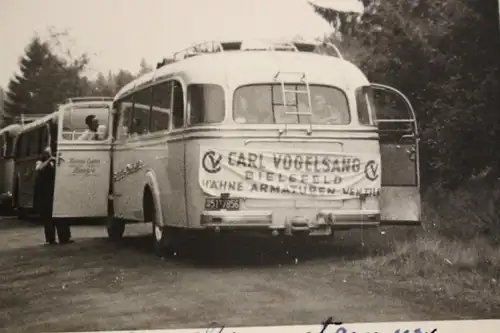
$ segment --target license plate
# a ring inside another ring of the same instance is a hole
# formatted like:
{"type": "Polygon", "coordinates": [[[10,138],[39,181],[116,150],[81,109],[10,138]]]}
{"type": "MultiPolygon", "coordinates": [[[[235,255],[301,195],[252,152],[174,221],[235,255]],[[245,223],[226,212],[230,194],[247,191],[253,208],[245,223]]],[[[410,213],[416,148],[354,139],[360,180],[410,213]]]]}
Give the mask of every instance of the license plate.
{"type": "Polygon", "coordinates": [[[240,208],[240,199],[236,199],[232,198],[228,199],[216,198],[208,198],[206,199],[205,200],[205,209],[210,210],[239,210],[240,208]]]}

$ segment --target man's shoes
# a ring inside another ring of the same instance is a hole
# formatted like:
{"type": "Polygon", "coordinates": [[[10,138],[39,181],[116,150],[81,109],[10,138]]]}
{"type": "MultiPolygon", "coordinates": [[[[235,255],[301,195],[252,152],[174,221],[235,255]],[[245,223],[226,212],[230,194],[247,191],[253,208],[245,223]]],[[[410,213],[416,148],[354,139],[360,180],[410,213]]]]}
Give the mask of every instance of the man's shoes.
{"type": "Polygon", "coordinates": [[[59,244],[70,244],[74,243],[74,240],[68,239],[70,240],[64,240],[59,242],[59,244]]]}
{"type": "Polygon", "coordinates": [[[55,245],[58,243],[54,240],[50,240],[52,241],[46,241],[45,245],[55,245]]]}

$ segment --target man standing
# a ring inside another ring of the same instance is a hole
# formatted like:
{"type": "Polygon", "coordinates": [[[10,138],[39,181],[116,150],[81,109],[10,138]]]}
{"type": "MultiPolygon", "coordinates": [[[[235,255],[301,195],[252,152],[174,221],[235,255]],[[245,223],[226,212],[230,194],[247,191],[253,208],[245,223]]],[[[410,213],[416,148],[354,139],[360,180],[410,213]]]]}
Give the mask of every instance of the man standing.
{"type": "Polygon", "coordinates": [[[60,245],[61,244],[72,243],[70,228],[69,224],[56,221],[52,218],[53,199],[55,184],[55,166],[56,160],[51,154],[50,148],[46,148],[39,159],[36,164],[35,195],[35,207],[43,221],[46,243],[50,245],[56,244],[56,230],[60,245]]]}

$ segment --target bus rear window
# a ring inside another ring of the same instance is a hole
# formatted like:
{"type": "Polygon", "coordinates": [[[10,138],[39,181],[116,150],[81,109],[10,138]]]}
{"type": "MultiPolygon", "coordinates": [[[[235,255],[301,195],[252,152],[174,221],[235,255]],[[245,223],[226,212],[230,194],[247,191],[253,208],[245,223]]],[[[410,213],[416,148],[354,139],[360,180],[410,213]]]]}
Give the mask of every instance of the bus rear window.
{"type": "Polygon", "coordinates": [[[351,120],[347,98],[343,91],[337,88],[333,87],[318,85],[310,85],[311,109],[309,106],[307,90],[305,85],[285,85],[285,103],[283,100],[283,92],[281,84],[260,84],[240,87],[234,92],[233,107],[233,116],[236,123],[257,124],[308,124],[310,123],[320,125],[345,125],[349,124],[351,120]]]}
{"type": "Polygon", "coordinates": [[[188,102],[190,107],[190,115],[189,124],[193,125],[211,123],[219,123],[224,120],[225,112],[225,106],[224,91],[221,86],[213,84],[192,84],[188,86],[187,93],[188,102]]]}

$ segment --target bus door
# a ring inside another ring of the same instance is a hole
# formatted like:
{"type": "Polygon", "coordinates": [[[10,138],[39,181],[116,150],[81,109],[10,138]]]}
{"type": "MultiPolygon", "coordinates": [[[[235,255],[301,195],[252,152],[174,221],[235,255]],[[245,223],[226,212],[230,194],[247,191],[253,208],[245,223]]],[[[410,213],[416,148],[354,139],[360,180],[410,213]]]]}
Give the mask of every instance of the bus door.
{"type": "Polygon", "coordinates": [[[399,91],[391,87],[379,84],[371,84],[373,91],[373,99],[380,138],[380,148],[382,165],[381,172],[381,191],[380,202],[381,224],[390,225],[419,225],[421,220],[420,174],[419,165],[419,142],[418,131],[415,113],[409,100],[399,91]]]}
{"type": "Polygon", "coordinates": [[[111,106],[95,109],[64,109],[59,113],[58,130],[57,156],[53,212],[53,217],[60,218],[102,218],[107,216],[108,196],[110,177],[110,165],[111,131],[112,117],[111,106]],[[97,115],[100,125],[105,125],[105,129],[101,126],[100,136],[92,139],[83,139],[79,137],[86,131],[85,118],[90,114],[97,115]]]}

